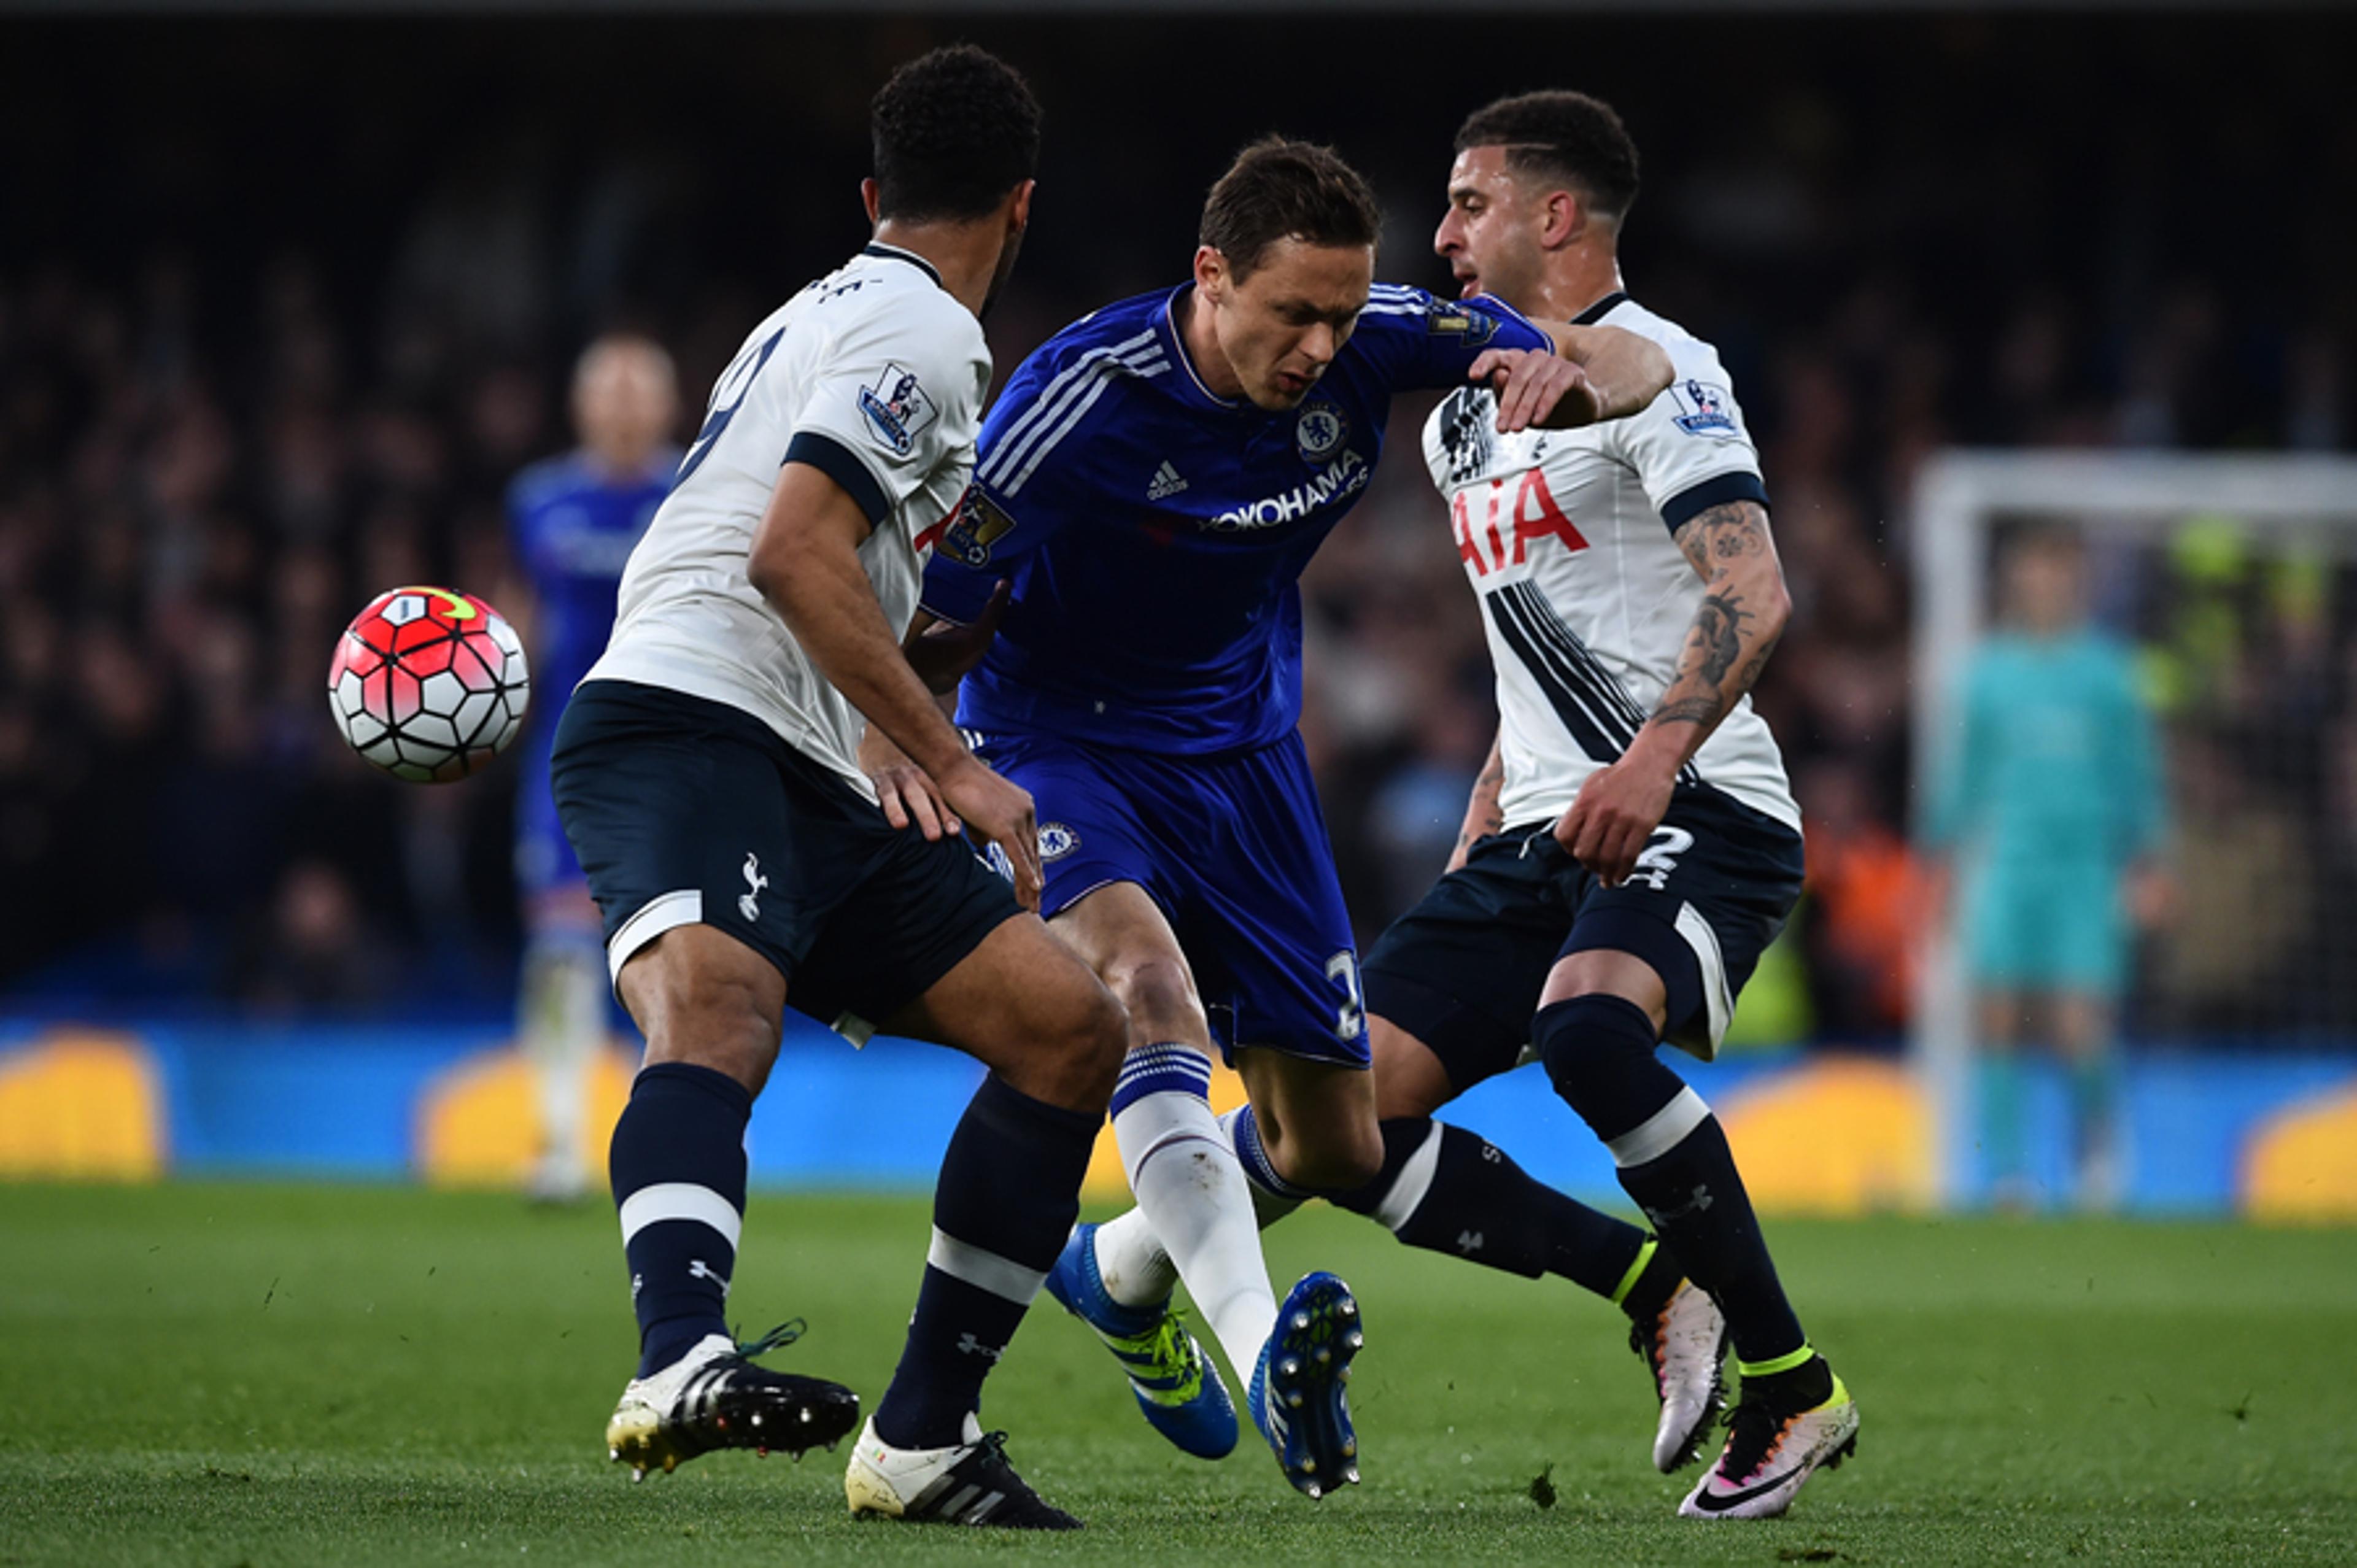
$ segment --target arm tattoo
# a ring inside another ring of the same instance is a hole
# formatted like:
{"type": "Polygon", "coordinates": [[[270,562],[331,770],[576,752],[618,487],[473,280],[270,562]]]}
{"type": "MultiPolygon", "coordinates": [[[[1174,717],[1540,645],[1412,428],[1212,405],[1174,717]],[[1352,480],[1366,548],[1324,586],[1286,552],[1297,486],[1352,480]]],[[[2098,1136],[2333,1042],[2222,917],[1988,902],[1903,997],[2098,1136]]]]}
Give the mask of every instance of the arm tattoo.
{"type": "Polygon", "coordinates": [[[1649,722],[1686,723],[1709,731],[1758,680],[1778,639],[1751,625],[1759,618],[1746,605],[1736,585],[1754,575],[1745,559],[1770,553],[1766,511],[1755,501],[1737,500],[1705,509],[1677,528],[1675,542],[1707,586],[1691,625],[1679,677],[1649,722]]]}
{"type": "Polygon", "coordinates": [[[1674,542],[1706,580],[1716,575],[1714,564],[1761,553],[1768,548],[1765,511],[1756,501],[1738,500],[1710,507],[1695,514],[1675,531],[1674,542]]]}
{"type": "Polygon", "coordinates": [[[1750,617],[1741,608],[1741,598],[1729,590],[1706,595],[1695,618],[1688,643],[1701,650],[1700,673],[1713,688],[1720,686],[1742,652],[1741,624],[1750,617]]]}
{"type": "Polygon", "coordinates": [[[1502,758],[1495,749],[1477,779],[1472,798],[1477,809],[1469,812],[1457,842],[1457,847],[1461,851],[1469,848],[1476,839],[1501,832],[1505,825],[1500,803],[1503,779],[1502,758]]]}
{"type": "Polygon", "coordinates": [[[1665,703],[1653,713],[1649,723],[1689,723],[1700,725],[1714,725],[1722,714],[1721,705],[1712,697],[1691,697],[1665,703]]]}
{"type": "Polygon", "coordinates": [[[1768,661],[1781,639],[1781,633],[1762,641],[1745,666],[1738,679],[1738,691],[1747,692],[1755,686],[1768,661]]]}

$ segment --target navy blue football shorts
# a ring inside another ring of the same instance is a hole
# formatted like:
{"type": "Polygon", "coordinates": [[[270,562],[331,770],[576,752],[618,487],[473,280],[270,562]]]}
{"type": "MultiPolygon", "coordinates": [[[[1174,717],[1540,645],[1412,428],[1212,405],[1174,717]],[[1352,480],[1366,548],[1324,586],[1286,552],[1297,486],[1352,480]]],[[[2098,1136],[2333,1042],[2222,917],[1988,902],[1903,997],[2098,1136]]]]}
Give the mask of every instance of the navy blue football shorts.
{"type": "Polygon", "coordinates": [[[1250,1047],[1362,1069],[1371,1064],[1355,947],[1306,753],[1297,734],[1261,748],[1201,758],[1096,747],[1046,735],[990,735],[981,737],[979,755],[1035,798],[1045,884],[1040,913],[1049,918],[1101,887],[1127,881],[1153,897],[1181,942],[1222,1054],[1250,1047]]]}
{"type": "Polygon", "coordinates": [[[552,768],[553,797],[601,913],[611,974],[657,935],[683,924],[704,924],[724,931],[768,959],[787,979],[789,1003],[802,1013],[864,1040],[866,1022],[881,1023],[931,987],[1019,909],[1008,883],[959,836],[929,842],[916,830],[894,830],[877,805],[830,768],[802,755],[751,714],[677,692],[627,682],[592,681],[577,688],[557,727],[552,768]]]}
{"type": "Polygon", "coordinates": [[[1803,873],[1803,840],[1792,829],[1711,787],[1681,785],[1628,882],[1608,889],[1555,841],[1551,821],[1515,827],[1476,842],[1463,866],[1447,875],[1374,943],[1365,965],[1368,1009],[1420,1039],[1439,1058],[1458,1092],[1522,1061],[1547,976],[1561,958],[1585,950],[1624,950],[1648,962],[1663,982],[1668,998],[1666,1039],[1706,1061],[1715,1056],[1741,989],[1800,897],[1803,873]]]}

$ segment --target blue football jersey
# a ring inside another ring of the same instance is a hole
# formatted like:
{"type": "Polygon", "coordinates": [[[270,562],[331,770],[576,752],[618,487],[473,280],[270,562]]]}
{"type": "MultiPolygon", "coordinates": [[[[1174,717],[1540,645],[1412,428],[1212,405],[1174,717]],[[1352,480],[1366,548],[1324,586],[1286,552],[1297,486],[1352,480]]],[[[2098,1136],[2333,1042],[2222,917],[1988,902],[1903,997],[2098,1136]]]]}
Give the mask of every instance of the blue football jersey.
{"type": "Polygon", "coordinates": [[[532,675],[537,710],[544,710],[547,730],[569,693],[602,652],[614,626],[619,579],[630,553],[670,488],[679,454],[669,449],[653,455],[643,476],[618,478],[604,473],[584,453],[572,453],[534,465],[515,478],[508,496],[513,553],[533,592],[532,675]]]}
{"type": "Polygon", "coordinates": [[[971,621],[1001,577],[1013,581],[1015,601],[986,658],[963,683],[959,722],[986,734],[1039,732],[1135,750],[1194,753],[1266,746],[1297,727],[1300,705],[1301,617],[1297,580],[1318,544],[1363,492],[1377,461],[1395,392],[1458,385],[1485,349],[1547,349],[1546,335],[1495,299],[1441,300],[1419,289],[1377,285],[1345,346],[1298,407],[1275,413],[1211,394],[1179,342],[1173,307],[1190,285],[1109,306],[1063,330],[1023,362],[982,426],[974,484],[938,533],[922,602],[937,617],[971,621]]]}

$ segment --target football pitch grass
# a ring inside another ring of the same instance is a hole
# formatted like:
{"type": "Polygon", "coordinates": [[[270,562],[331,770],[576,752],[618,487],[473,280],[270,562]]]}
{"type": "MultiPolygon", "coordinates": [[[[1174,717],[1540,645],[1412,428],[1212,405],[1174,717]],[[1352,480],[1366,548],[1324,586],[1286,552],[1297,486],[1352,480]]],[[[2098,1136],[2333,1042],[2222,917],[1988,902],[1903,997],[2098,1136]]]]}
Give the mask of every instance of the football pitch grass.
{"type": "MultiPolygon", "coordinates": [[[[989,1556],[1131,1563],[1611,1563],[2352,1562],[2357,1549],[2357,1233],[2197,1225],[1975,1220],[1771,1223],[1770,1235],[1805,1318],[1861,1400],[1859,1458],[1813,1483],[1785,1521],[1708,1524],[1673,1517],[1685,1483],[1649,1469],[1651,1402],[1615,1313],[1557,1280],[1533,1283],[1403,1248],[1354,1217],[1313,1209],[1271,1234],[1276,1273],[1331,1266],[1359,1290],[1370,1339],[1352,1386],[1367,1484],[1314,1506],[1287,1490],[1255,1437],[1217,1465],[1184,1458],[1149,1433],[1093,1338],[1043,1298],[993,1382],[985,1412],[1025,1477],[1090,1525],[1061,1538],[855,1521],[845,1515],[840,1455],[711,1455],[637,1487],[605,1459],[601,1427],[630,1367],[633,1339],[612,1217],[603,1205],[536,1212],[511,1197],[385,1188],[201,1184],[140,1188],[0,1187],[0,1564],[757,1563],[946,1562],[989,1556]]],[[[748,1333],[799,1315],[810,1332],[774,1363],[848,1381],[872,1407],[894,1363],[929,1232],[920,1199],[757,1195],[732,1305],[748,1333]]]]}

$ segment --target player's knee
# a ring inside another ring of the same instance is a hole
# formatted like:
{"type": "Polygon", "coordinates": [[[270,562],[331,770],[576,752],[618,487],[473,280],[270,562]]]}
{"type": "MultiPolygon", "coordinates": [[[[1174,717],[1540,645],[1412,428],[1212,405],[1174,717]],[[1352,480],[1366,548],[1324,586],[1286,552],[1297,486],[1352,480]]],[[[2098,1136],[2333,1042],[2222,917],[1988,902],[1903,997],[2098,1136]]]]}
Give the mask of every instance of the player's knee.
{"type": "Polygon", "coordinates": [[[1085,984],[1075,986],[1054,1027],[1042,1031],[1048,1073],[1054,1090],[1048,1097],[1061,1104],[1101,1110],[1109,1100],[1129,1042],[1129,1016],[1120,999],[1091,975],[1085,984]]]}
{"type": "Polygon", "coordinates": [[[1288,1184],[1322,1194],[1347,1193],[1367,1187],[1383,1169],[1384,1147],[1380,1128],[1374,1122],[1353,1119],[1318,1127],[1316,1136],[1305,1139],[1297,1133],[1283,1138],[1269,1153],[1273,1164],[1288,1184]]]}
{"type": "Polygon", "coordinates": [[[1455,1096],[1456,1089],[1439,1058],[1432,1048],[1405,1029],[1378,1015],[1369,1017],[1378,1120],[1428,1117],[1455,1096]]]}
{"type": "Polygon", "coordinates": [[[782,1000],[780,978],[763,961],[734,961],[736,955],[711,951],[693,940],[676,941],[670,932],[633,959],[622,971],[620,989],[625,1002],[647,1039],[646,1063],[676,1062],[705,1067],[730,1076],[758,1095],[776,1058],[780,1036],[782,1000]]]}
{"type": "Polygon", "coordinates": [[[1652,1063],[1658,1038],[1646,1011],[1627,999],[1603,993],[1588,993],[1546,1005],[1534,1020],[1533,1039],[1558,1096],[1592,1126],[1619,1120],[1622,1088],[1632,1073],[1652,1063]]]}
{"type": "Polygon", "coordinates": [[[1201,1009],[1186,963],[1175,954],[1156,952],[1119,958],[1108,965],[1103,979],[1139,1028],[1157,1040],[1178,1032],[1185,1021],[1200,1015],[1201,1009]]]}
{"type": "Polygon", "coordinates": [[[754,989],[723,983],[706,993],[662,1010],[654,1026],[647,1028],[646,1063],[680,1062],[701,1066],[724,1073],[758,1095],[778,1057],[780,1023],[764,1012],[754,989]]]}

